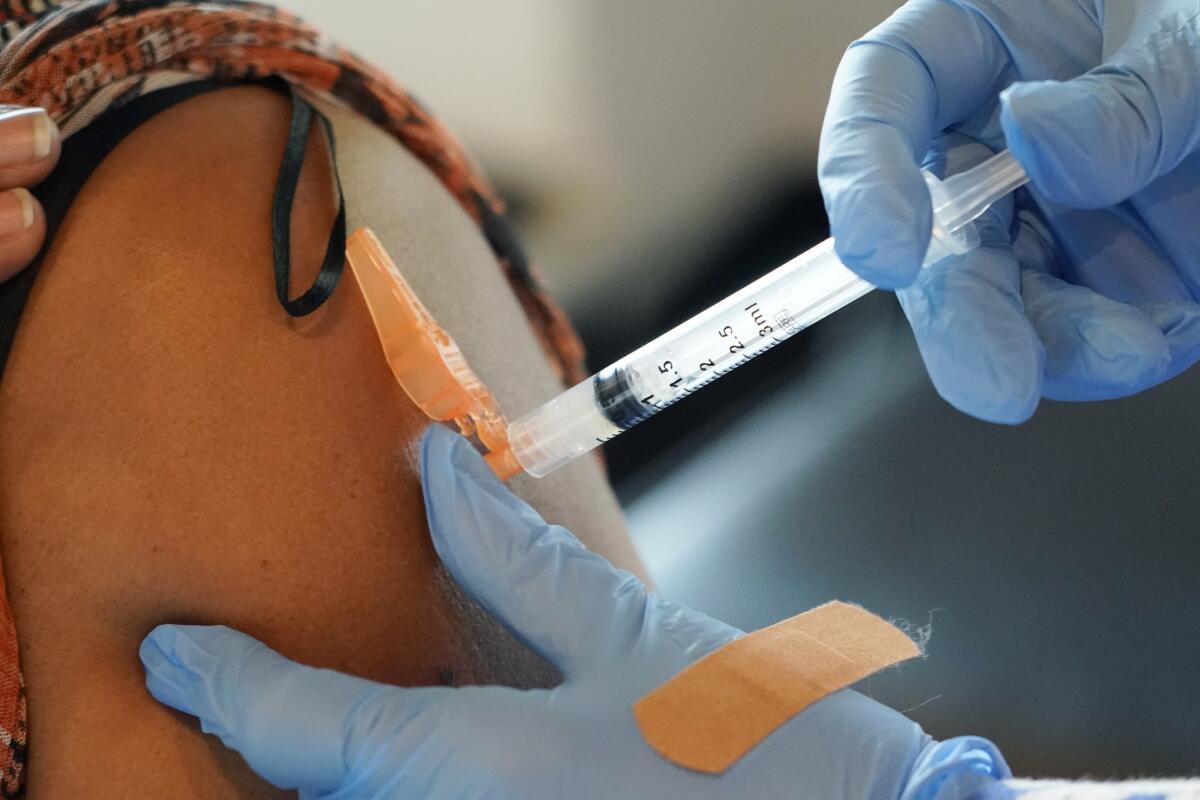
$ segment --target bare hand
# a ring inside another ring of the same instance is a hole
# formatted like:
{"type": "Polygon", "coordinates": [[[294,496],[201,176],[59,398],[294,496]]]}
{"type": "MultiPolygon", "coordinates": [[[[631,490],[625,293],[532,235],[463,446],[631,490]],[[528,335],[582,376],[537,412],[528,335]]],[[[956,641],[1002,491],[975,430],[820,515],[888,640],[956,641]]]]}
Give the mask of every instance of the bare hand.
{"type": "Polygon", "coordinates": [[[0,282],[9,279],[35,258],[45,238],[46,222],[42,207],[27,189],[46,178],[54,168],[60,155],[60,136],[56,125],[42,108],[0,105],[0,282]]]}

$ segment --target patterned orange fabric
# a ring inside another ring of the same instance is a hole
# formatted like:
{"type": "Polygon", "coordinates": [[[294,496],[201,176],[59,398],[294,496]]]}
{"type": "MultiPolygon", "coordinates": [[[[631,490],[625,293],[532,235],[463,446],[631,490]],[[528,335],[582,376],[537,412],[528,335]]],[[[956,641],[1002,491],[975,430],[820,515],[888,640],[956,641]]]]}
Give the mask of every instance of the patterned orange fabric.
{"type": "MultiPolygon", "coordinates": [[[[388,131],[429,168],[472,218],[481,224],[534,329],[566,383],[583,379],[583,349],[562,312],[539,287],[503,218],[503,205],[452,135],[407,92],[388,77],[292,15],[263,3],[231,0],[0,0],[0,104],[44,106],[68,138],[106,111],[152,91],[188,81],[207,79],[239,80],[279,76],[305,91],[336,99],[388,131]]],[[[0,595],[0,799],[22,796],[27,734],[23,683],[19,667],[15,624],[5,595],[0,595]]]]}

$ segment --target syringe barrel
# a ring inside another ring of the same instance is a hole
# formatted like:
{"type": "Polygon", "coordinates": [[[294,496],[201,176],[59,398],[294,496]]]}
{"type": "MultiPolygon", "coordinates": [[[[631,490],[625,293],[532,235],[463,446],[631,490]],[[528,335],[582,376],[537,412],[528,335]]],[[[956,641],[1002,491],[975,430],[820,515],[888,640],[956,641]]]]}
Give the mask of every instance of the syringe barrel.
{"type": "MultiPolygon", "coordinates": [[[[831,239],[816,246],[509,425],[509,443],[523,470],[536,477],[542,476],[621,433],[858,298],[875,288],[839,262],[831,239]]],[[[944,183],[926,172],[934,213],[934,224],[925,267],[975,248],[980,243],[972,222],[994,201],[1027,181],[1019,165],[1006,152],[944,183]]]]}
{"type": "Polygon", "coordinates": [[[788,338],[874,288],[840,264],[829,239],[678,326],[509,425],[509,444],[526,473],[539,477],[612,438],[788,338]]]}
{"type": "Polygon", "coordinates": [[[535,477],[541,477],[577,457],[591,450],[621,432],[599,410],[594,385],[597,376],[593,376],[552,399],[530,413],[510,424],[508,435],[510,448],[525,472],[535,477]]]}

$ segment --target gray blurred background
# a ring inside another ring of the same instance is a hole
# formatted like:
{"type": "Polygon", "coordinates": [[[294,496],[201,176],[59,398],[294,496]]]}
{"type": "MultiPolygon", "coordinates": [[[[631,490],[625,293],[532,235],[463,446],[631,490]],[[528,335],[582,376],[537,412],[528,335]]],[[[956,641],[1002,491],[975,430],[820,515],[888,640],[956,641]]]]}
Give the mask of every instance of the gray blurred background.
{"type": "MultiPolygon", "coordinates": [[[[977,733],[996,740],[1020,774],[1104,777],[1195,773],[1200,742],[1200,639],[1196,502],[1200,370],[1134,399],[1091,405],[1044,404],[1032,422],[1015,430],[978,423],[949,409],[932,391],[894,298],[881,293],[859,302],[610,445],[609,464],[642,553],[662,592],[742,627],[760,627],[832,598],[858,602],[885,616],[934,626],[927,659],[876,678],[859,688],[917,718],[935,737],[977,733]]],[[[454,128],[504,191],[547,284],[573,314],[598,368],[828,235],[814,173],[817,139],[830,82],[844,46],[899,5],[885,0],[517,0],[501,4],[461,0],[292,0],[286,3],[395,75],[454,128]]]]}

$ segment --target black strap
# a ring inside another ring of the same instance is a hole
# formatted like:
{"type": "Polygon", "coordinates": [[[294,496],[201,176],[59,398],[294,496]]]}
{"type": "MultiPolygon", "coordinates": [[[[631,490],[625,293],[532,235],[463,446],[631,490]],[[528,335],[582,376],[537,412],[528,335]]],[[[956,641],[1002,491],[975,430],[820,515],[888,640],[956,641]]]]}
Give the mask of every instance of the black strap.
{"type": "MultiPolygon", "coordinates": [[[[32,190],[44,208],[47,224],[46,242],[32,264],[12,279],[0,284],[0,373],[3,373],[25,304],[43,259],[78,192],[102,160],[135,128],[158,113],[198,94],[233,84],[214,80],[193,82],[152,92],[118,108],[113,108],[65,142],[59,164],[49,178],[32,190]]],[[[333,171],[338,192],[338,208],[321,269],[313,286],[294,301],[287,298],[290,273],[290,213],[301,169],[305,144],[314,113],[323,124],[332,158],[335,146],[331,123],[280,78],[252,82],[291,96],[293,107],[291,130],[276,189],[272,218],[275,280],[280,303],[288,313],[299,317],[318,308],[336,287],[343,268],[346,233],[344,200],[336,166],[333,171]]]]}
{"type": "Polygon", "coordinates": [[[295,299],[289,299],[291,213],[303,163],[305,147],[314,116],[322,123],[328,143],[331,159],[336,159],[335,141],[331,122],[288,84],[293,108],[289,137],[279,172],[272,208],[272,234],[274,254],[274,275],[277,298],[285,310],[294,317],[305,316],[320,307],[336,287],[343,272],[346,241],[346,220],[344,199],[336,164],[333,171],[338,197],[338,208],[320,270],[312,285],[295,299]]]}

